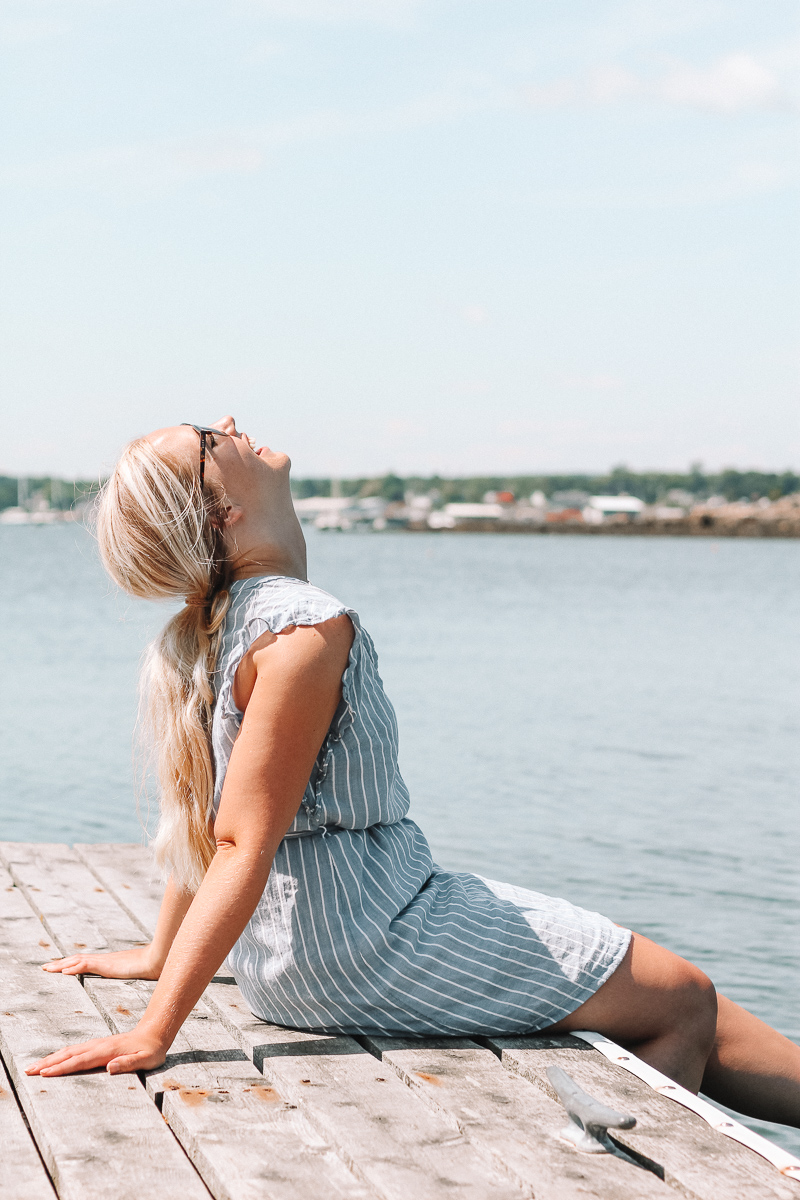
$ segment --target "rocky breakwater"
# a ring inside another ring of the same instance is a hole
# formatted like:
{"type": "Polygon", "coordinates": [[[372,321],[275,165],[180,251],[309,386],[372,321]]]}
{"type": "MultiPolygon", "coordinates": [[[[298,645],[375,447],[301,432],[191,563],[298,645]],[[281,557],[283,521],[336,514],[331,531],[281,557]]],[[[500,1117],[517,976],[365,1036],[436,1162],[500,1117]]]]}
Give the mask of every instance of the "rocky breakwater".
{"type": "Polygon", "coordinates": [[[582,508],[575,506],[533,506],[525,503],[505,504],[450,504],[440,511],[406,516],[405,528],[418,531],[520,533],[602,536],[690,536],[721,537],[800,537],[800,492],[772,501],[765,497],[753,502],[728,502],[718,498],[684,507],[673,505],[647,505],[630,497],[594,497],[582,508]]]}
{"type": "Polygon", "coordinates": [[[637,520],[624,527],[605,524],[598,528],[603,532],[619,532],[644,534],[727,537],[800,537],[800,493],[771,501],[765,498],[750,503],[742,501],[718,504],[696,504],[685,514],[677,518],[659,518],[658,509],[643,511],[637,520]]]}

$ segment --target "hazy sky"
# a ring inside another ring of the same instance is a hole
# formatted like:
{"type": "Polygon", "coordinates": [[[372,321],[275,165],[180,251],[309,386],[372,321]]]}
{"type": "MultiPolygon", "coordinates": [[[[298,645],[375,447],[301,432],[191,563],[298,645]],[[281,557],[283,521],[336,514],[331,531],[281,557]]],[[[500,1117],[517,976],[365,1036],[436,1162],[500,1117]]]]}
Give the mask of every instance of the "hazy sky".
{"type": "Polygon", "coordinates": [[[93,475],[108,468],[124,441],[155,426],[234,414],[248,433],[292,454],[296,473],[444,472],[597,470],[622,461],[636,467],[799,466],[796,85],[800,46],[793,0],[7,0],[0,2],[2,409],[1,471],[93,475]]]}

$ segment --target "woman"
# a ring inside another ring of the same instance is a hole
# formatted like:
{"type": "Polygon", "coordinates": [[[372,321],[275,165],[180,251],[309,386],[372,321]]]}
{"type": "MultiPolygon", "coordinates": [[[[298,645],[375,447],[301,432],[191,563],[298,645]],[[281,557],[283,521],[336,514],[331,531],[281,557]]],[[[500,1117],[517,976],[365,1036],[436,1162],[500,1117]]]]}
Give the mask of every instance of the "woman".
{"type": "Polygon", "coordinates": [[[409,797],[397,767],[397,725],[377,672],[375,652],[355,613],[306,582],[305,542],[291,500],[288,457],[253,445],[228,416],[212,428],[184,425],[157,431],[127,447],[102,495],[98,516],[99,545],[105,566],[117,584],[135,596],[186,599],[153,647],[146,671],[151,726],[157,735],[161,799],[156,856],[170,873],[153,944],[117,954],[84,954],[47,964],[44,970],[159,980],[146,1013],[134,1031],[59,1050],[28,1069],[46,1077],[105,1066],[111,1074],[160,1066],[185,1017],[226,957],[255,1015],[272,1022],[311,1030],[425,1035],[597,1030],[628,1047],[679,1083],[762,1119],[800,1125],[800,1048],[722,996],[699,969],[646,939],[565,902],[435,866],[421,831],[406,818],[409,797]]]}

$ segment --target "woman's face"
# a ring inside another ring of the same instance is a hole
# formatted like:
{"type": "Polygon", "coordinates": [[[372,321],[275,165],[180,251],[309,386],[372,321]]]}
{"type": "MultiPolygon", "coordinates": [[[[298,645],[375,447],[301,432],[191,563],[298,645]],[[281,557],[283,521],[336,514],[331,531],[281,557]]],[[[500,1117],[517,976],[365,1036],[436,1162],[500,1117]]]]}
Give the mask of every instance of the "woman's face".
{"type": "MultiPolygon", "coordinates": [[[[213,448],[209,444],[212,439],[207,438],[205,480],[221,485],[227,497],[246,510],[257,508],[273,494],[276,484],[285,482],[291,464],[288,456],[263,445],[259,447],[243,432],[238,430],[233,416],[226,416],[209,426],[224,435],[216,438],[213,448]]],[[[181,425],[158,430],[146,436],[154,446],[185,457],[200,470],[200,434],[190,426],[181,425]]]]}
{"type": "MultiPolygon", "coordinates": [[[[218,429],[221,436],[206,440],[205,481],[223,491],[225,512],[224,534],[234,579],[269,572],[306,578],[305,540],[293,504],[289,483],[290,459],[264,445],[257,447],[236,425],[233,416],[226,416],[209,428],[218,429]]],[[[147,436],[155,448],[185,460],[200,481],[200,435],[194,427],[181,425],[156,431],[147,436]]]]}

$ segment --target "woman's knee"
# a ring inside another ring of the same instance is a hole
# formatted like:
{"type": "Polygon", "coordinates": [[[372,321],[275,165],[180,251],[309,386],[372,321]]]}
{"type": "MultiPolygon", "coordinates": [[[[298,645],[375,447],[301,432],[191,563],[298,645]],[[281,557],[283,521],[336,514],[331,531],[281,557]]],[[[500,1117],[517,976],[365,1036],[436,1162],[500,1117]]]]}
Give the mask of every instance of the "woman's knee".
{"type": "Polygon", "coordinates": [[[716,1024],[716,992],[710,979],[697,967],[641,935],[634,934],[627,954],[615,973],[585,1004],[553,1028],[557,1031],[591,1027],[631,1047],[666,1036],[691,1041],[700,1053],[709,1053],[714,1043],[716,1024]]]}
{"type": "Polygon", "coordinates": [[[710,978],[696,965],[638,935],[634,935],[634,953],[631,966],[634,978],[644,975],[648,978],[655,1011],[660,1018],[659,1036],[679,1035],[683,1041],[689,1036],[701,1052],[710,1053],[716,1036],[717,1006],[716,990],[710,978]]]}
{"type": "Polygon", "coordinates": [[[709,1054],[715,1042],[717,1018],[717,996],[715,988],[711,980],[700,968],[685,960],[679,958],[680,965],[676,1008],[677,1024],[691,1030],[700,1046],[709,1054]]]}

